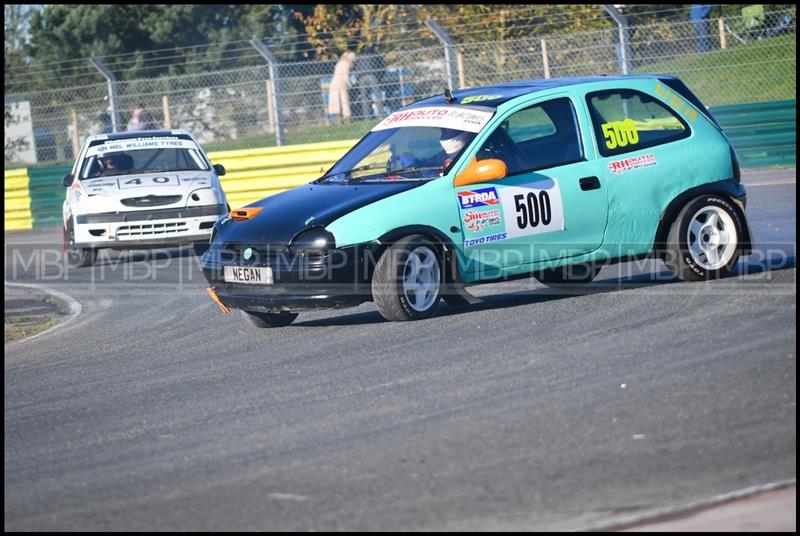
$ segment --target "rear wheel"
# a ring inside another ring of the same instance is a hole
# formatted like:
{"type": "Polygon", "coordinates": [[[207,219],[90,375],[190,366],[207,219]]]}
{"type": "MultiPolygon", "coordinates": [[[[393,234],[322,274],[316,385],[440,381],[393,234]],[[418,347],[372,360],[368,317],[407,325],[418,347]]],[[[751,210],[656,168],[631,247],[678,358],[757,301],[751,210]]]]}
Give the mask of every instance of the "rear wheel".
{"type": "Polygon", "coordinates": [[[299,313],[267,313],[241,310],[242,314],[246,318],[255,326],[259,328],[271,328],[289,326],[297,317],[299,313]]]}
{"type": "Polygon", "coordinates": [[[744,226],[739,213],[727,199],[714,195],[704,195],[689,202],[680,212],[671,226],[668,234],[664,259],[665,263],[675,276],[683,280],[699,280],[714,279],[728,274],[735,265],[741,253],[741,242],[744,226]]]}
{"type": "Polygon", "coordinates": [[[420,235],[411,235],[400,240],[387,249],[377,263],[372,280],[372,291],[373,299],[381,315],[388,320],[397,321],[415,320],[432,316],[438,306],[441,297],[442,265],[436,245],[427,237],[420,235]]]}
{"type": "Polygon", "coordinates": [[[97,250],[93,249],[76,247],[75,243],[73,227],[70,221],[64,231],[64,236],[65,248],[68,265],[73,268],[90,266],[95,262],[97,254],[97,250]]]}

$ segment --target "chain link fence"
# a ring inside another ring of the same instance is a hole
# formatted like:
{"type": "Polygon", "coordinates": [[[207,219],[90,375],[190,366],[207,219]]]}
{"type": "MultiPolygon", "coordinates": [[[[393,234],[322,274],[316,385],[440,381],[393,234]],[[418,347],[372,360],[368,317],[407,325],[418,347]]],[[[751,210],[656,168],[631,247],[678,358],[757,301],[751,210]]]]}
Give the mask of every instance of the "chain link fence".
{"type": "Polygon", "coordinates": [[[458,27],[449,29],[449,40],[441,41],[432,34],[418,38],[419,48],[379,49],[357,57],[348,79],[349,117],[331,113],[330,101],[335,61],[282,62],[254,59],[252,65],[205,73],[113,82],[113,92],[99,73],[85,86],[5,94],[6,126],[5,133],[6,167],[37,163],[71,162],[85,136],[112,130],[111,99],[115,99],[117,130],[125,130],[133,106],[143,104],[157,128],[183,128],[193,133],[208,150],[217,150],[359,138],[383,116],[415,100],[441,92],[447,87],[472,87],[515,80],[625,73],[667,73],[681,78],[707,106],[796,98],[796,9],[785,10],[701,21],[668,21],[595,31],[476,42],[459,42],[458,27]]]}

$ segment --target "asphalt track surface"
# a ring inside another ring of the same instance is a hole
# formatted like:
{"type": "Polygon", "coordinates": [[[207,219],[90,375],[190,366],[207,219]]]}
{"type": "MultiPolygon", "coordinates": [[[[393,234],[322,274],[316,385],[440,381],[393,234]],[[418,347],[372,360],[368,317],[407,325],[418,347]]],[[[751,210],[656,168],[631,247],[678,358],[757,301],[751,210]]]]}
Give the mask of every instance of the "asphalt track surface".
{"type": "Polygon", "coordinates": [[[84,306],[81,314],[67,325],[35,339],[5,346],[5,530],[293,530],[582,530],[610,526],[625,518],[702,502],[708,497],[796,478],[796,182],[794,169],[745,173],[749,219],[755,235],[756,252],[741,260],[733,276],[708,283],[684,283],[672,278],[660,260],[606,266],[586,292],[559,296],[532,280],[472,287],[485,303],[461,308],[441,307],[436,318],[410,323],[385,323],[371,303],[353,309],[302,314],[292,326],[275,330],[254,329],[236,312],[224,316],[209,298],[192,252],[173,251],[172,259],[138,253],[114,253],[96,267],[64,272],[59,229],[5,234],[5,280],[11,282],[36,283],[70,294],[84,306]]]}

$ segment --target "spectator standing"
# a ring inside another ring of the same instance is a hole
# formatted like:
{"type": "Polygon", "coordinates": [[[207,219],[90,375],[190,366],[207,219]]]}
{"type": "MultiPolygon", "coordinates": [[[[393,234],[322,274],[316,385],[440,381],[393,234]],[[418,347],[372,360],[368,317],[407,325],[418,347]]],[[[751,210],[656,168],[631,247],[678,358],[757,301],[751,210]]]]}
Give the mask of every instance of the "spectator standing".
{"type": "Polygon", "coordinates": [[[151,130],[155,129],[155,126],[153,118],[151,114],[145,110],[143,104],[139,103],[133,109],[131,117],[127,125],[127,130],[130,131],[151,130]]]}
{"type": "Polygon", "coordinates": [[[329,92],[329,113],[336,116],[339,123],[343,121],[349,122],[352,116],[350,105],[349,90],[351,86],[350,77],[350,73],[356,58],[356,54],[351,51],[346,51],[336,63],[329,92]]]}
{"type": "Polygon", "coordinates": [[[112,118],[113,110],[110,104],[106,109],[98,114],[98,120],[100,124],[101,133],[105,133],[112,132],[113,128],[113,122],[112,118]]]}
{"type": "Polygon", "coordinates": [[[383,115],[384,109],[382,89],[382,84],[386,67],[386,62],[382,55],[375,52],[372,47],[368,45],[355,62],[355,69],[360,96],[359,100],[361,111],[360,118],[370,118],[383,115]]]}
{"type": "Polygon", "coordinates": [[[709,51],[711,47],[709,36],[710,32],[709,18],[711,11],[711,5],[704,4],[700,5],[696,4],[691,6],[690,11],[690,17],[695,29],[697,40],[697,49],[699,53],[704,53],[709,51]]]}

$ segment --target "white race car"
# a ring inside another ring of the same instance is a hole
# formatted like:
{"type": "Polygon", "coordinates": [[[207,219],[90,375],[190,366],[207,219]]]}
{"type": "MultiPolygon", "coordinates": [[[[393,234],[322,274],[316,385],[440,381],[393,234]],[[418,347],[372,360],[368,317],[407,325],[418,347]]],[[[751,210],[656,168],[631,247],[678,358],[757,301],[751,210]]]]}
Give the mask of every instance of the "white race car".
{"type": "Polygon", "coordinates": [[[226,172],[221,164],[212,165],[194,137],[185,130],[157,130],[95,135],[86,140],[70,173],[64,177],[63,184],[68,190],[63,205],[64,239],[69,263],[73,266],[87,266],[94,263],[99,248],[130,249],[173,246],[192,243],[207,246],[214,223],[230,210],[218,178],[226,172]]]}

